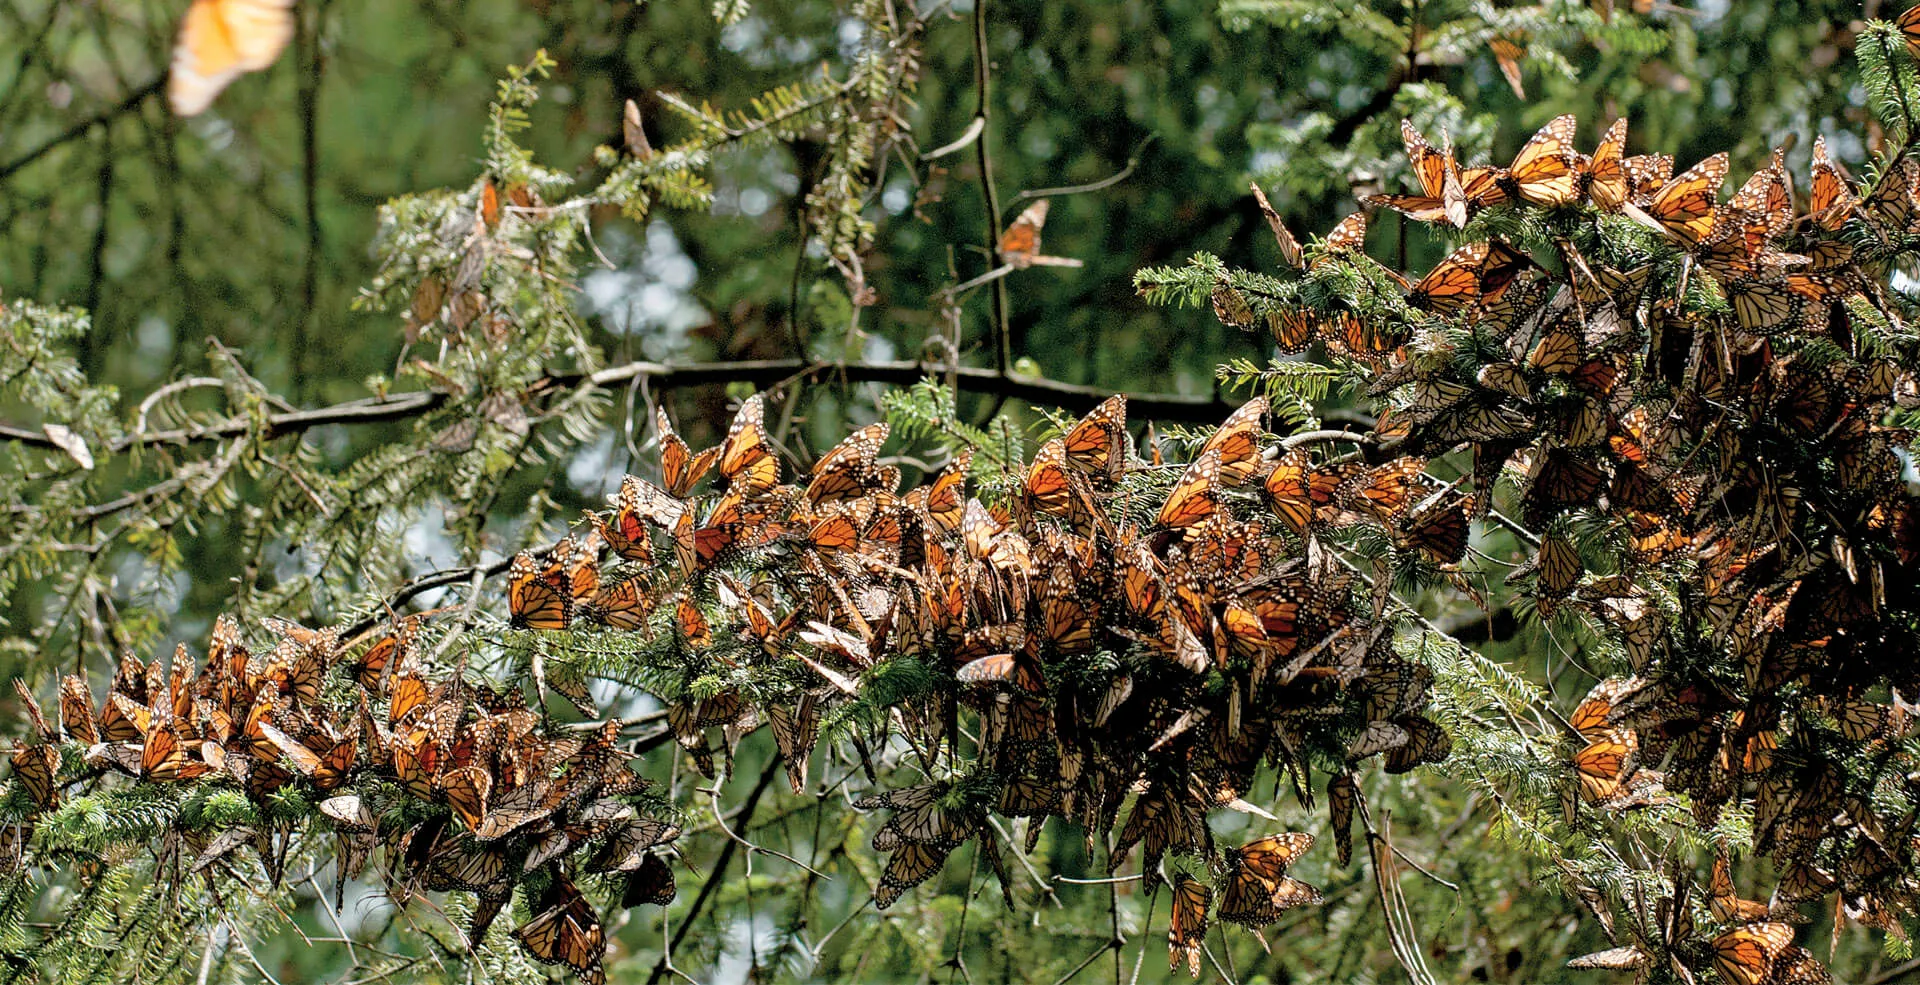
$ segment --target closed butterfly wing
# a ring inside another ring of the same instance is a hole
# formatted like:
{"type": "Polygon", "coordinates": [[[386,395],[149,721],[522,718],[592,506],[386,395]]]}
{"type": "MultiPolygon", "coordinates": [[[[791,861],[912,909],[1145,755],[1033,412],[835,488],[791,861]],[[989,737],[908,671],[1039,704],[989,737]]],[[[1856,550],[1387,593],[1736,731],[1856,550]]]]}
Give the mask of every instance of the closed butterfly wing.
{"type": "Polygon", "coordinates": [[[1117,394],[1104,401],[1078,422],[1063,438],[1063,454],[1068,465],[1083,472],[1110,481],[1116,478],[1124,464],[1126,401],[1124,394],[1117,394]]]}
{"type": "Polygon", "coordinates": [[[1264,486],[1275,513],[1295,534],[1304,534],[1313,518],[1315,505],[1310,495],[1311,463],[1304,449],[1295,449],[1283,455],[1268,477],[1264,486]]]}
{"type": "Polygon", "coordinates": [[[1219,451],[1221,461],[1220,481],[1227,486],[1236,488],[1244,484],[1256,471],[1260,463],[1261,451],[1259,440],[1263,432],[1261,422],[1267,409],[1267,399],[1263,396],[1257,396],[1235,411],[1209,438],[1202,447],[1201,454],[1211,451],[1219,451]]]}
{"type": "Polygon", "coordinates": [[[1182,873],[1175,876],[1173,884],[1173,903],[1168,935],[1170,969],[1177,969],[1184,959],[1192,977],[1199,978],[1201,948],[1206,933],[1208,913],[1211,902],[1211,888],[1182,873]]]}
{"type": "Polygon", "coordinates": [[[1618,211],[1628,199],[1630,189],[1624,162],[1624,149],[1627,131],[1627,120],[1623,117],[1612,124],[1599,145],[1588,160],[1581,177],[1584,192],[1591,203],[1604,211],[1618,211]]]}
{"type": "Polygon", "coordinates": [[[1826,230],[1839,230],[1851,215],[1857,203],[1856,197],[1848,180],[1837,164],[1830,158],[1824,136],[1815,138],[1811,171],[1811,186],[1806,214],[1826,230]]]}

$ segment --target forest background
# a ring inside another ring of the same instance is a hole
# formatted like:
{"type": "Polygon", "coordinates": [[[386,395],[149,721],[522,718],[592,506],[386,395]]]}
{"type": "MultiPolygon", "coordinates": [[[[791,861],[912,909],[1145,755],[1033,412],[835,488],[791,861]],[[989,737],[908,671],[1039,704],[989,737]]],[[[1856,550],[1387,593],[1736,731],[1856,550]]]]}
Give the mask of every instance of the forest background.
{"type": "MultiPolygon", "coordinates": [[[[207,115],[182,120],[166,111],[162,79],[181,4],[6,0],[0,4],[0,300],[74,306],[91,322],[53,348],[73,360],[76,399],[180,422],[328,407],[423,385],[407,368],[439,343],[409,340],[408,298],[383,293],[395,252],[380,210],[399,196],[470,192],[488,160],[499,78],[547,53],[520,143],[555,177],[590,186],[608,173],[596,146],[623,147],[622,104],[634,99],[653,147],[705,140],[699,182],[649,190],[644,218],[630,193],[589,209],[592,241],[578,270],[555,273],[569,306],[537,344],[505,346],[552,377],[630,363],[780,362],[744,375],[764,386],[812,365],[917,360],[1013,371],[966,376],[958,413],[1028,427],[1055,404],[1085,410],[1095,393],[1159,394],[1134,406],[1136,420],[1213,423],[1248,395],[1216,380],[1216,366],[1270,352],[1205,309],[1150,306],[1132,290],[1134,272],[1204,252],[1256,271],[1279,263],[1247,183],[1259,181],[1295,229],[1324,231],[1364,194],[1405,183],[1399,119],[1450,135],[1465,159],[1506,159],[1548,117],[1630,118],[1634,144],[1691,160],[1726,149],[1743,175],[1786,137],[1826,135],[1837,160],[1861,168],[1878,133],[1857,77],[1852,39],[1879,3],[1693,3],[1610,10],[1558,2],[1528,8],[1457,1],[1223,0],[887,3],[546,0],[317,0],[299,5],[295,41],[271,71],[239,80],[207,115]],[[960,292],[951,289],[995,268],[986,249],[1027,203],[1049,196],[1044,251],[1084,266],[1036,266],[960,292]],[[857,103],[865,129],[754,127],[741,120],[857,103]],[[871,47],[876,23],[917,52],[910,91],[871,47]],[[748,114],[702,127],[690,107],[748,114]],[[1518,45],[1510,79],[1489,41],[1518,45]]],[[[645,457],[649,401],[666,405],[695,446],[716,442],[744,389],[720,369],[624,381],[544,418],[494,417],[504,434],[478,463],[401,470],[418,485],[389,489],[387,455],[429,456],[461,438],[418,434],[406,416],[316,426],[290,462],[260,461],[165,508],[143,500],[109,551],[47,551],[46,529],[9,517],[0,678],[202,641],[218,612],[349,615],[429,572],[492,564],[605,500],[624,465],[645,457]],[[355,477],[380,491],[362,526],[325,550],[264,535],[281,500],[304,494],[274,471],[355,477]]],[[[821,952],[794,948],[795,919],[777,904],[795,874],[766,866],[723,881],[674,963],[702,979],[940,974],[957,947],[966,967],[1037,980],[1064,975],[1110,932],[1106,888],[1051,883],[1014,916],[963,862],[886,914],[863,913],[821,952]]],[[[1495,837],[1474,794],[1439,772],[1367,780],[1405,855],[1430,871],[1403,884],[1440,980],[1552,981],[1566,958],[1605,945],[1577,905],[1495,837]]],[[[1244,935],[1231,948],[1241,980],[1355,980],[1398,976],[1365,875],[1319,851],[1298,868],[1330,901],[1288,919],[1269,954],[1244,935]]],[[[1497,602],[1491,617],[1455,600],[1430,604],[1429,617],[1567,703],[1594,681],[1579,652],[1497,602]]],[[[791,416],[791,447],[812,455],[876,416],[884,384],[822,372],[791,416]]],[[[354,977],[350,948],[302,942],[331,931],[312,898],[249,948],[282,982],[354,977]]],[[[1833,943],[1842,981],[1897,981],[1914,968],[1860,929],[1833,943]]],[[[1437,239],[1383,220],[1374,253],[1422,269],[1445,250],[1437,239]]],[[[821,815],[776,787],[753,830],[769,845],[821,815]]],[[[664,930],[656,912],[614,931],[633,970],[653,968],[664,930]]],[[[814,896],[811,934],[837,926],[865,897],[842,886],[814,896]]],[[[1042,848],[1043,873],[1094,874],[1065,838],[1042,848]]],[[[94,509],[138,488],[141,461],[70,508],[94,509]]],[[[688,845],[686,886],[731,848],[718,839],[688,845]]],[[[746,790],[771,752],[756,739],[729,781],[746,790]]],[[[1288,824],[1309,830],[1324,820],[1277,796],[1270,807],[1288,824]]],[[[664,925],[675,932],[692,894],[683,892],[664,925]]],[[[1124,922],[1137,929],[1145,900],[1128,898],[1124,922]]],[[[364,904],[353,933],[382,925],[364,904]]]]}

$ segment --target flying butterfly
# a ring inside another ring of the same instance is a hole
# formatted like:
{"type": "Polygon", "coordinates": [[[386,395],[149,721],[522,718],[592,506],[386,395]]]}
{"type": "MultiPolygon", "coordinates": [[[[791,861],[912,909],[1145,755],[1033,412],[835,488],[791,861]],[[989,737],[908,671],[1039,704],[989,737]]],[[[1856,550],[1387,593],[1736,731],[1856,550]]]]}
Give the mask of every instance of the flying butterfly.
{"type": "Polygon", "coordinates": [[[244,73],[263,71],[275,62],[293,36],[295,25],[294,0],[195,0],[182,20],[166,82],[169,104],[178,116],[194,116],[206,110],[223,89],[244,73]]]}
{"type": "Polygon", "coordinates": [[[1083,267],[1083,261],[1074,258],[1040,255],[1040,239],[1050,206],[1049,200],[1043,198],[1035,201],[1023,210],[1003,233],[997,245],[997,250],[1003,263],[1018,269],[1034,266],[1083,267]]]}

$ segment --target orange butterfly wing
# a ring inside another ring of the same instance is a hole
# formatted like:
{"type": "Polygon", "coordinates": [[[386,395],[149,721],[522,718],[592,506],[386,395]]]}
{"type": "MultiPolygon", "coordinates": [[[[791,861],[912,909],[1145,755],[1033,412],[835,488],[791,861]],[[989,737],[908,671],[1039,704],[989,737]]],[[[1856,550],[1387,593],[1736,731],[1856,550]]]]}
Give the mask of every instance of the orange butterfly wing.
{"type": "Polygon", "coordinates": [[[293,0],[194,0],[181,24],[170,67],[168,79],[168,100],[176,115],[193,116],[205,110],[226,86],[244,73],[262,70],[274,64],[294,33],[293,0]]]}

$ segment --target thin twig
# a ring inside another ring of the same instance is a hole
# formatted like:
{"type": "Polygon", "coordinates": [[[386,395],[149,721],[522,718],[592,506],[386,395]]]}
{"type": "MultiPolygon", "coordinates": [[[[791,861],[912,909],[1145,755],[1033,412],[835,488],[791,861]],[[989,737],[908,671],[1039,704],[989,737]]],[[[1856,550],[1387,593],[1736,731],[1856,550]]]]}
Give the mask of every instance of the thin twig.
{"type": "Polygon", "coordinates": [[[1126,180],[1135,171],[1144,152],[1153,143],[1157,135],[1150,133],[1138,143],[1121,170],[1106,178],[1083,184],[1024,190],[1015,197],[1017,201],[1041,198],[1062,197],[1102,190],[1126,180]]]}
{"type": "MultiPolygon", "coordinates": [[[[982,132],[974,143],[987,216],[989,237],[986,247],[989,258],[997,255],[1003,232],[1000,215],[1000,207],[993,177],[989,135],[986,131],[990,121],[991,64],[987,44],[986,15],[987,0],[974,0],[973,19],[973,36],[977,100],[975,116],[982,132]]],[[[992,303],[995,338],[996,367],[1002,375],[1010,374],[1012,361],[1009,304],[1004,282],[995,280],[992,303]]]]}

